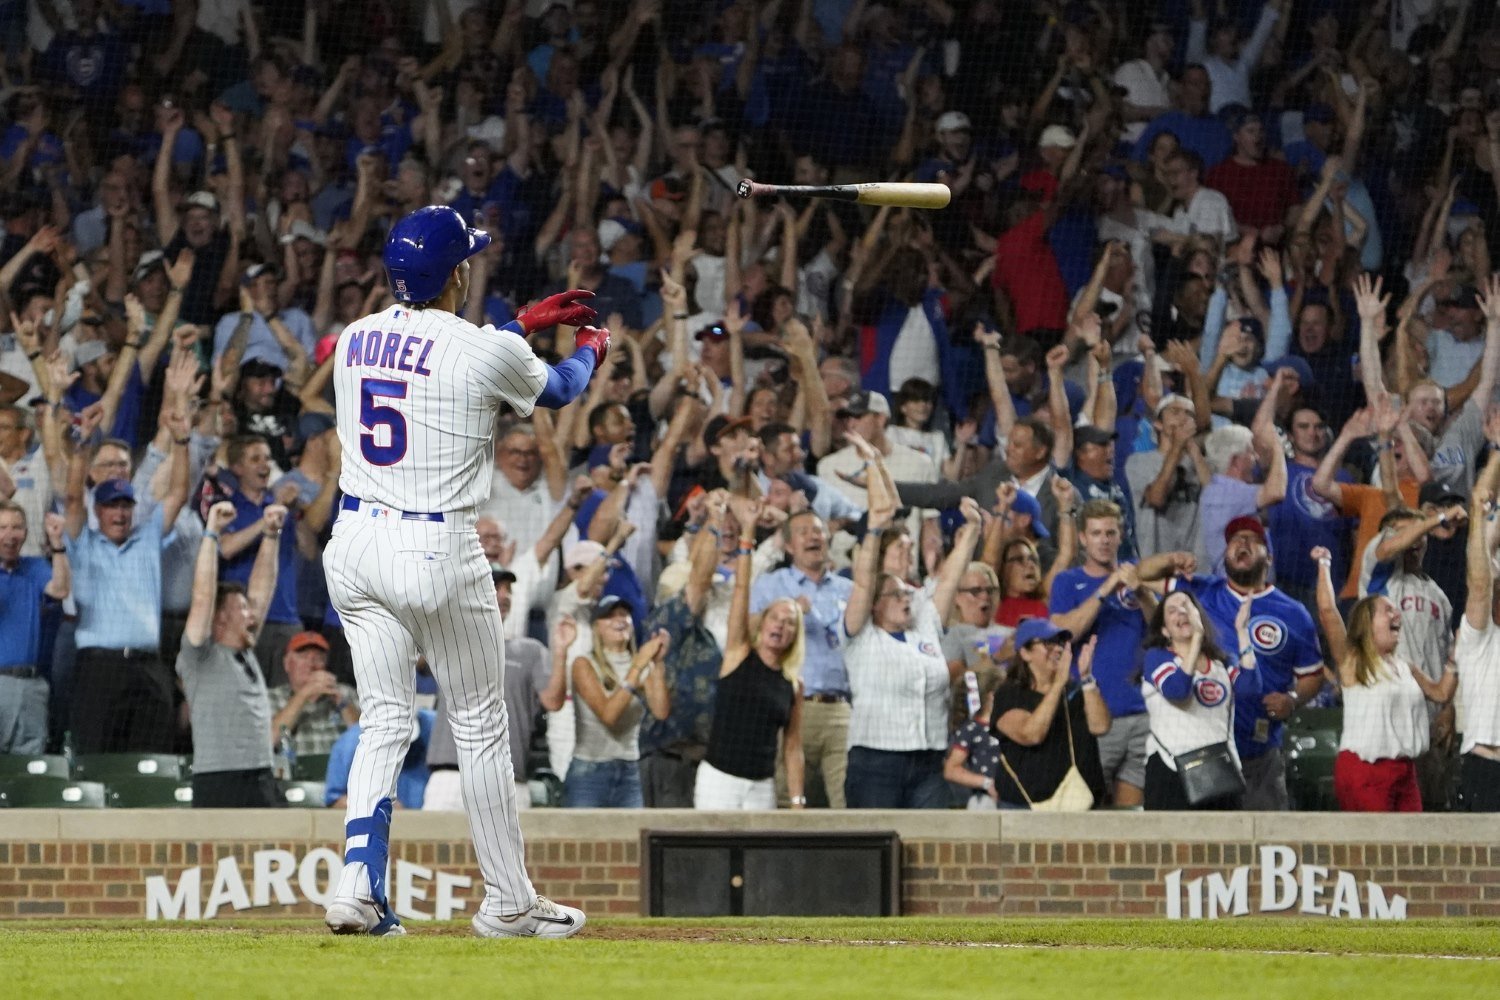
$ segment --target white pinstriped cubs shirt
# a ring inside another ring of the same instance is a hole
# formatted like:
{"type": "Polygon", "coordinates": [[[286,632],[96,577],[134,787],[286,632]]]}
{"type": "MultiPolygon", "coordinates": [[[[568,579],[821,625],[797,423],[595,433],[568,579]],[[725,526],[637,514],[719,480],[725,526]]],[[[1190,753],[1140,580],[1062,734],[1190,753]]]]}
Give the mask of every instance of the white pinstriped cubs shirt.
{"type": "Polygon", "coordinates": [[[522,336],[508,327],[477,327],[452,313],[395,306],[350,324],[340,333],[334,364],[337,428],[344,457],[339,487],[348,495],[403,511],[440,513],[480,507],[490,496],[494,463],[494,431],[500,402],[506,403],[522,415],[529,415],[547,380],[546,368],[522,336]]]}

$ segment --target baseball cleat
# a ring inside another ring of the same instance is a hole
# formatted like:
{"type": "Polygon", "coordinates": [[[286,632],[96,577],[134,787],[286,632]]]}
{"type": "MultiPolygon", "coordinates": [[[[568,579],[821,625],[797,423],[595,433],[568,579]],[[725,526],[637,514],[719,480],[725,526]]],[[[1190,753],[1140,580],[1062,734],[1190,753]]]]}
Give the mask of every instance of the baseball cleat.
{"type": "Polygon", "coordinates": [[[338,898],[328,905],[325,916],[325,923],[333,933],[338,935],[365,934],[373,936],[403,936],[406,932],[399,923],[383,919],[378,908],[372,903],[354,898],[338,898]]]}
{"type": "Polygon", "coordinates": [[[470,923],[476,936],[491,938],[513,937],[569,938],[585,927],[586,915],[579,909],[558,904],[540,895],[530,909],[520,914],[506,917],[494,916],[481,913],[475,915],[470,923]]]}

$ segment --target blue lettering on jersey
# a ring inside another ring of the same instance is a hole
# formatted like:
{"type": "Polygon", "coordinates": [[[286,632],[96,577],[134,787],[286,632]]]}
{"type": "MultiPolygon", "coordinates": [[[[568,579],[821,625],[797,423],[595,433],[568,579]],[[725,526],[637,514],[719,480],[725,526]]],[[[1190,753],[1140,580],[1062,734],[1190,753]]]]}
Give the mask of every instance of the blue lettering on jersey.
{"type": "Polygon", "coordinates": [[[346,354],[346,367],[363,366],[387,368],[424,375],[433,374],[426,364],[435,345],[434,341],[413,335],[405,338],[404,343],[400,334],[358,330],[351,335],[346,354]],[[421,350],[413,364],[412,357],[420,345],[421,350]]]}

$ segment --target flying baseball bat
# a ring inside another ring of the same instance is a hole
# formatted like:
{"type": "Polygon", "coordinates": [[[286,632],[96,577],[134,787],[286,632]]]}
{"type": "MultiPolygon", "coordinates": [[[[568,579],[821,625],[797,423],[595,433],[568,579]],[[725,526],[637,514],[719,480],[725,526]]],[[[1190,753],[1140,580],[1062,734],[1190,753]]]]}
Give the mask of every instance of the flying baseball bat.
{"type": "Polygon", "coordinates": [[[737,184],[736,193],[742,199],[757,196],[779,196],[796,195],[845,201],[868,205],[934,209],[942,209],[950,203],[951,190],[942,183],[876,182],[842,185],[786,185],[762,184],[743,178],[737,184]]]}

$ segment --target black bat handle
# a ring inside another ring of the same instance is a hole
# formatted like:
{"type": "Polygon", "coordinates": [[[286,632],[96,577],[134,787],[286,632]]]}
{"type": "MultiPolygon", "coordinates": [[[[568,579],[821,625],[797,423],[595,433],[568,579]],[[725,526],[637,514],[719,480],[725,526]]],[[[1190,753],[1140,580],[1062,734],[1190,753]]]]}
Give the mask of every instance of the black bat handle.
{"type": "MultiPolygon", "coordinates": [[[[843,201],[854,202],[858,200],[858,188],[853,185],[769,185],[770,190],[763,193],[779,197],[796,196],[816,197],[843,201]]],[[[736,193],[741,198],[750,198],[755,192],[752,183],[749,179],[741,179],[736,186],[736,193]]]]}

